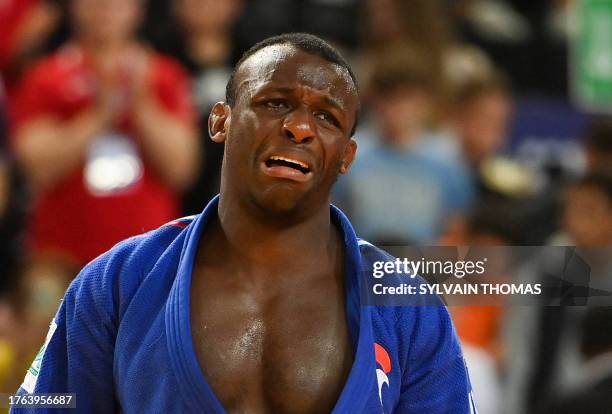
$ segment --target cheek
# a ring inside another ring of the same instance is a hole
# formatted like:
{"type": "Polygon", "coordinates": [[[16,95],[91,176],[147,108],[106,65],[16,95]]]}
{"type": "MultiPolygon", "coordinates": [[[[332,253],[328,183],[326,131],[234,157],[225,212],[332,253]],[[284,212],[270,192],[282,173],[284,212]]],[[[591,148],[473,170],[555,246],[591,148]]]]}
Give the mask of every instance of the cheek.
{"type": "Polygon", "coordinates": [[[259,121],[254,115],[243,110],[234,110],[231,115],[231,119],[223,125],[227,131],[227,144],[231,146],[246,140],[246,138],[253,134],[255,130],[259,128],[259,121]]]}
{"type": "Polygon", "coordinates": [[[347,145],[339,140],[343,140],[346,138],[342,137],[332,136],[328,145],[323,146],[324,150],[325,166],[326,172],[330,175],[334,175],[338,174],[341,167],[343,163],[347,153],[347,145]]]}
{"type": "Polygon", "coordinates": [[[238,163],[242,165],[247,165],[247,162],[257,157],[262,146],[267,136],[274,126],[257,117],[252,111],[244,110],[233,112],[231,123],[228,128],[228,134],[225,146],[225,150],[227,161],[233,164],[238,163]]]}

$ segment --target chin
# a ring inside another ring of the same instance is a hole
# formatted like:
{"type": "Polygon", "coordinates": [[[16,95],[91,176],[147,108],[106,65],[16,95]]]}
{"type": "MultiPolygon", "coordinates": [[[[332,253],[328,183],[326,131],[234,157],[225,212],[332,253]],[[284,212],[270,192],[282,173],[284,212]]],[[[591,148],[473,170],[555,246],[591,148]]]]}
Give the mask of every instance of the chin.
{"type": "Polygon", "coordinates": [[[252,198],[257,206],[263,211],[278,215],[292,215],[307,207],[309,196],[303,189],[296,189],[293,185],[278,184],[270,187],[258,194],[253,194],[252,198]]]}
{"type": "Polygon", "coordinates": [[[324,206],[328,206],[333,177],[321,180],[321,177],[314,177],[312,181],[299,183],[289,180],[272,179],[254,180],[251,185],[245,188],[246,193],[242,199],[263,217],[271,217],[276,219],[285,218],[289,220],[304,218],[319,211],[324,206]]]}

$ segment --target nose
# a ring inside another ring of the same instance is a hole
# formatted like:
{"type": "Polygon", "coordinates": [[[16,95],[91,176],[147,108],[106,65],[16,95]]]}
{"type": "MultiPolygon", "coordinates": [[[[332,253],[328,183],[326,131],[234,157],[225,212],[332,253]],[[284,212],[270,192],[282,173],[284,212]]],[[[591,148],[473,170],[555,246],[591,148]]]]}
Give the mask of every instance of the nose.
{"type": "Polygon", "coordinates": [[[309,112],[303,109],[298,109],[288,114],[285,118],[283,124],[283,134],[297,144],[304,143],[308,143],[314,139],[315,133],[311,123],[311,118],[309,112]]]}

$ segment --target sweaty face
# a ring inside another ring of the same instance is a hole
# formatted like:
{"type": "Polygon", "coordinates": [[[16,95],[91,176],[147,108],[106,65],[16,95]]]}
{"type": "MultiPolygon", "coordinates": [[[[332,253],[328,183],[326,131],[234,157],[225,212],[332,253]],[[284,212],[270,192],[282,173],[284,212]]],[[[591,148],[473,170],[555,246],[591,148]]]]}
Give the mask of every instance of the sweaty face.
{"type": "Polygon", "coordinates": [[[355,87],[347,71],[335,64],[287,45],[275,45],[263,49],[246,60],[241,66],[236,76],[236,100],[225,126],[227,131],[222,183],[222,191],[237,193],[241,199],[251,203],[266,211],[285,213],[311,209],[328,202],[331,188],[339,173],[347,171],[355,152],[356,145],[350,137],[358,108],[358,99],[355,87]]]}

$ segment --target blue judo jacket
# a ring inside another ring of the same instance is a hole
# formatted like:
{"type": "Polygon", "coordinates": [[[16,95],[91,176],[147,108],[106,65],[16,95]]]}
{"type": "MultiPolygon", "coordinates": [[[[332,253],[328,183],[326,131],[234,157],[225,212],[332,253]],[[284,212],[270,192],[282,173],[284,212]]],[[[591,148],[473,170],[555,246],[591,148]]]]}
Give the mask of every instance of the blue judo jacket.
{"type": "MultiPolygon", "coordinates": [[[[39,393],[74,393],[78,413],[202,413],[221,414],[226,412],[202,373],[193,346],[190,325],[190,287],[193,265],[199,240],[206,222],[217,213],[218,196],[205,209],[202,214],[177,220],[148,233],[125,240],[86,266],[70,286],[52,323],[44,345],[28,371],[18,394],[39,393]]],[[[371,306],[364,304],[360,293],[375,261],[394,260],[387,253],[358,238],[348,220],[337,208],[330,206],[330,213],[333,221],[343,233],[346,253],[345,284],[347,322],[354,352],[354,362],[348,378],[333,410],[334,414],[374,413],[467,414],[475,412],[469,380],[458,340],[447,310],[438,298],[435,306],[371,306]]],[[[54,409],[12,408],[13,413],[54,413],[54,409]]]]}

